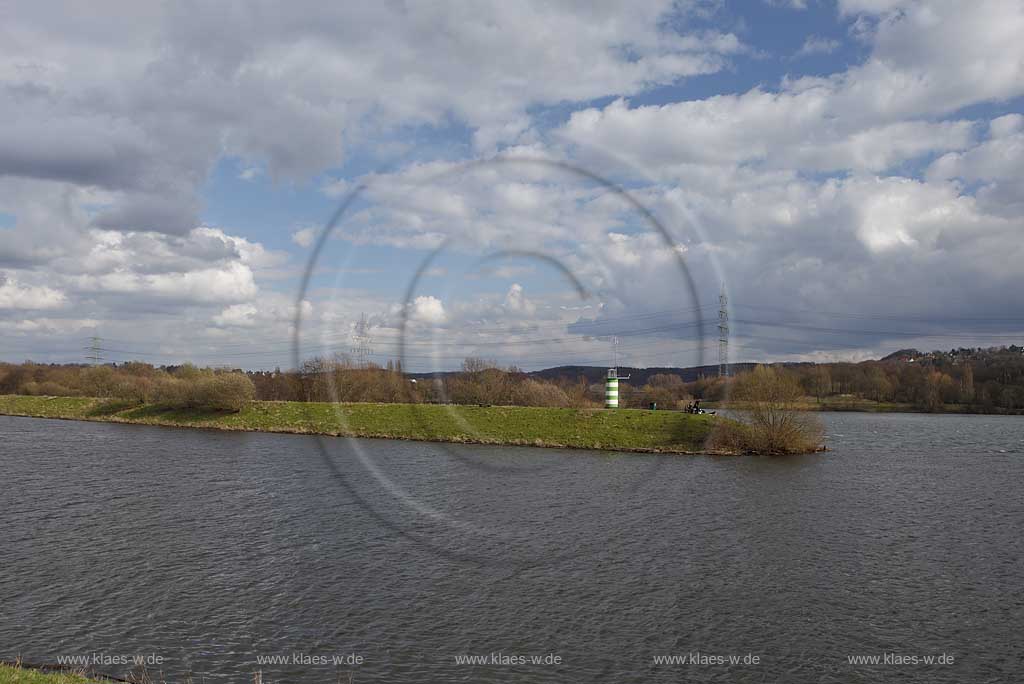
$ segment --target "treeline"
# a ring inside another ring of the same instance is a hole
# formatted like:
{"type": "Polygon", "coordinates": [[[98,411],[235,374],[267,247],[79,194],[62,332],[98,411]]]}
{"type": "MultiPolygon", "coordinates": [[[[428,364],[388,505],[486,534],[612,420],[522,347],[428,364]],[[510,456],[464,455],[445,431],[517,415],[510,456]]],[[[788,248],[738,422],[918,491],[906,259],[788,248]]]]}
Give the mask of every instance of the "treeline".
{"type": "MultiPolygon", "coordinates": [[[[298,371],[262,371],[249,373],[259,399],[288,401],[395,402],[594,408],[603,407],[604,383],[592,383],[582,376],[566,376],[550,379],[534,377],[515,367],[504,368],[483,359],[472,357],[465,360],[460,371],[432,377],[411,378],[404,373],[400,363],[389,363],[383,367],[373,365],[359,366],[343,357],[332,359],[318,358],[306,361],[298,371]]],[[[676,408],[693,399],[687,386],[678,375],[654,375],[641,388],[632,388],[624,384],[620,390],[620,405],[632,407],[648,406],[652,402],[658,402],[660,408],[676,408]]]]}
{"type": "MultiPolygon", "coordinates": [[[[1024,348],[1013,345],[993,348],[964,348],[924,353],[914,350],[902,350],[883,359],[858,362],[772,364],[782,373],[798,382],[805,401],[841,406],[852,401],[885,403],[903,405],[926,411],[950,410],[983,413],[1024,413],[1024,348]]],[[[695,397],[715,401],[736,397],[737,378],[749,376],[747,371],[725,381],[720,378],[702,378],[685,386],[695,397]]]]}
{"type": "MultiPolygon", "coordinates": [[[[581,375],[544,379],[511,367],[503,368],[479,358],[467,358],[459,372],[432,377],[411,378],[399,364],[358,366],[345,357],[310,359],[294,370],[256,371],[199,369],[192,365],[156,367],[138,362],[97,366],[34,364],[0,364],[0,394],[20,394],[113,397],[125,400],[194,408],[235,410],[249,400],[442,403],[595,408],[603,405],[604,382],[590,382],[581,375]]],[[[798,384],[806,401],[841,403],[851,399],[910,405],[921,410],[955,410],[995,413],[1024,411],[1024,349],[1014,346],[924,353],[907,349],[880,360],[855,363],[787,364],[774,367],[798,384]]],[[[666,373],[650,376],[643,386],[620,382],[620,407],[645,408],[656,402],[659,409],[681,409],[696,398],[715,402],[728,398],[737,378],[702,377],[687,383],[678,375],[666,373]]]]}
{"type": "Polygon", "coordinates": [[[924,353],[913,350],[903,350],[882,360],[857,363],[802,364],[788,368],[798,379],[806,395],[819,401],[847,397],[873,401],[909,404],[921,410],[937,411],[946,407],[988,413],[1024,411],[1024,348],[1014,346],[987,349],[965,348],[924,353]]]}
{"type": "MultiPolygon", "coordinates": [[[[250,399],[277,401],[325,402],[440,403],[592,408],[603,407],[604,383],[590,383],[583,376],[549,379],[535,378],[515,367],[505,368],[478,358],[467,358],[460,372],[425,378],[409,378],[398,364],[358,366],[343,357],[331,359],[315,358],[304,362],[298,370],[251,371],[199,369],[192,365],[156,367],[138,362],[92,366],[78,365],[0,364],[0,394],[104,397],[193,408],[236,409],[250,399]],[[221,401],[209,401],[215,395],[221,401]]],[[[678,375],[652,375],[644,386],[634,387],[624,382],[620,387],[620,406],[645,408],[655,401],[663,409],[680,408],[693,399],[691,388],[678,375]]],[[[707,384],[702,381],[693,384],[697,389],[707,384]]]]}
{"type": "Polygon", "coordinates": [[[116,399],[134,403],[150,403],[178,409],[215,410],[238,411],[249,401],[255,398],[255,387],[251,379],[243,372],[196,368],[190,364],[180,366],[156,368],[148,364],[133,362],[116,365],[83,366],[79,365],[44,365],[27,362],[23,364],[0,364],[0,394],[19,394],[49,396],[84,396],[116,399]]]}

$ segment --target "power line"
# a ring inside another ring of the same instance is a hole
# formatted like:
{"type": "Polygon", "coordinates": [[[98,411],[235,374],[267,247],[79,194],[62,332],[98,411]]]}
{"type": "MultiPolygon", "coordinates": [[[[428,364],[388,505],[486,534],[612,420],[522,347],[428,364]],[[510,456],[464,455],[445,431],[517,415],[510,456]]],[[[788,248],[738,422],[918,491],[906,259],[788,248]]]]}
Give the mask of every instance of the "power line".
{"type": "Polygon", "coordinates": [[[368,330],[368,325],[365,313],[362,313],[360,319],[356,324],[355,331],[352,337],[353,343],[351,350],[356,359],[359,366],[364,367],[368,365],[367,358],[372,354],[371,339],[368,330]]]}
{"type": "Polygon", "coordinates": [[[901,321],[908,321],[943,324],[948,323],[971,322],[1008,323],[1024,322],[1024,317],[1005,316],[993,317],[925,317],[901,314],[896,315],[880,314],[874,314],[862,312],[835,312],[810,309],[795,309],[751,304],[733,303],[734,307],[764,311],[774,311],[795,314],[811,314],[826,317],[872,320],[901,321]]]}
{"type": "MultiPolygon", "coordinates": [[[[432,349],[439,348],[464,348],[514,347],[526,345],[579,343],[588,339],[608,337],[604,335],[590,335],[578,333],[571,333],[568,337],[514,339],[498,341],[407,340],[403,341],[399,335],[386,340],[384,344],[393,345],[397,351],[400,341],[403,347],[432,349]]],[[[689,321],[619,332],[617,336],[634,337],[664,333],[696,326],[701,321],[689,321]]],[[[209,357],[233,357],[258,355],[266,353],[289,353],[293,348],[290,343],[281,346],[265,347],[256,351],[231,351],[225,352],[196,350],[192,353],[201,353],[209,357]]],[[[144,356],[148,355],[165,356],[175,355],[136,349],[105,348],[101,351],[144,356]]],[[[299,346],[303,352],[316,349],[329,350],[338,350],[340,345],[325,343],[299,346]]],[[[374,355],[371,349],[368,355],[374,355]]],[[[250,343],[250,348],[256,345],[250,343]]],[[[354,353],[355,348],[349,348],[354,353]]]]}
{"type": "MultiPolygon", "coordinates": [[[[811,331],[832,335],[847,335],[910,336],[925,339],[929,338],[960,337],[975,340],[981,337],[993,338],[997,337],[1016,338],[1020,335],[1006,334],[977,333],[970,335],[960,335],[956,333],[930,333],[922,331],[858,330],[810,326],[792,323],[751,320],[739,320],[738,322],[758,327],[793,329],[799,331],[811,331]]],[[[426,351],[455,348],[467,350],[493,347],[499,355],[502,348],[511,350],[525,345],[583,343],[587,341],[575,336],[570,338],[540,338],[499,341],[465,342],[443,341],[406,341],[405,346],[414,351],[419,347],[426,351]]],[[[103,339],[96,337],[91,339],[93,344],[85,349],[90,352],[88,359],[98,363],[104,359],[103,354],[122,354],[135,357],[181,357],[183,353],[156,352],[99,346],[103,339]]],[[[199,355],[209,358],[221,358],[269,356],[290,351],[291,346],[278,349],[267,348],[233,352],[204,352],[194,349],[184,354],[199,355]]],[[[814,341],[763,336],[755,333],[743,333],[742,338],[760,339],[805,347],[838,348],[853,348],[856,343],[838,345],[824,341],[814,341]]],[[[637,337],[655,333],[675,331],[694,326],[694,321],[640,329],[622,333],[626,336],[637,337]]],[[[418,354],[406,352],[405,356],[412,358],[461,358],[466,354],[461,352],[455,355],[434,353],[418,354]]],[[[363,356],[396,357],[400,354],[396,339],[394,351],[381,354],[375,353],[366,345],[367,353],[363,356]]],[[[332,345],[312,345],[302,350],[306,353],[336,350],[332,345]]],[[[540,355],[546,358],[562,355],[549,350],[540,355]]],[[[516,356],[525,359],[536,355],[516,353],[516,356]]],[[[566,350],[564,355],[568,356],[578,352],[566,350]]],[[[668,341],[663,337],[650,344],[668,341]]],[[[35,348],[38,353],[46,351],[35,348]]]]}
{"type": "Polygon", "coordinates": [[[724,282],[722,282],[719,300],[719,320],[718,324],[719,338],[719,377],[725,377],[729,375],[728,366],[728,352],[729,334],[728,311],[728,301],[724,282]]]}
{"type": "Polygon", "coordinates": [[[101,345],[103,340],[97,336],[90,337],[91,343],[89,347],[84,348],[88,353],[85,357],[88,362],[89,360],[93,366],[98,365],[103,362],[104,358],[102,354],[103,350],[101,345]]]}
{"type": "MultiPolygon", "coordinates": [[[[925,338],[959,338],[963,339],[996,338],[1014,339],[1020,337],[1020,333],[996,333],[984,331],[969,333],[893,330],[871,330],[814,326],[794,322],[736,319],[738,323],[758,327],[781,328],[835,335],[907,336],[925,338]]],[[[507,348],[525,345],[578,343],[589,337],[603,337],[603,335],[591,335],[571,334],[571,336],[555,338],[525,338],[496,341],[486,340],[481,341],[423,340],[405,340],[403,346],[413,348],[422,347],[430,349],[441,348],[484,348],[488,347],[507,348]]],[[[675,331],[695,326],[698,322],[688,321],[618,332],[617,336],[635,337],[675,331]]],[[[291,351],[291,345],[276,347],[265,347],[254,351],[250,342],[248,351],[222,352],[211,350],[192,350],[192,353],[202,353],[207,356],[223,357],[248,356],[291,351]]],[[[99,347],[90,346],[87,350],[94,351],[138,355],[170,356],[175,355],[145,350],[99,347]]],[[[307,345],[306,350],[321,349],[334,349],[332,344],[307,345]]],[[[400,338],[396,337],[387,342],[397,346],[400,338]]],[[[744,333],[743,337],[760,337],[750,333],[744,333]]],[[[794,343],[808,343],[804,340],[789,340],[794,343]]]]}
{"type": "MultiPolygon", "coordinates": [[[[428,350],[401,354],[397,348],[390,352],[369,352],[367,356],[382,358],[454,359],[458,360],[463,359],[475,345],[451,345],[458,349],[463,349],[468,351],[432,353],[428,350]]],[[[690,351],[701,347],[683,346],[683,343],[696,344],[698,340],[679,340],[672,338],[659,338],[647,341],[641,339],[630,345],[619,345],[619,349],[644,349],[663,344],[671,344],[674,350],[680,352],[690,351]]],[[[573,360],[578,354],[590,352],[573,349],[566,349],[562,351],[554,350],[546,350],[535,353],[511,352],[518,359],[528,360],[539,359],[560,359],[573,360]]],[[[144,352],[123,349],[101,348],[103,352],[126,355],[131,357],[151,359],[158,358],[180,358],[182,353],[144,352]]],[[[221,358],[271,356],[282,352],[275,350],[254,350],[249,351],[213,354],[205,354],[206,358],[216,359],[221,358]]],[[[323,353],[338,349],[332,346],[310,347],[302,350],[307,353],[317,352],[323,353]]],[[[498,353],[507,356],[510,352],[498,353]]],[[[564,340],[578,342],[582,340],[564,340]]]]}
{"type": "Polygon", "coordinates": [[[982,331],[971,333],[929,332],[917,331],[875,330],[863,330],[814,326],[791,322],[779,322],[737,319],[737,323],[748,325],[768,327],[780,327],[789,329],[816,332],[827,334],[863,335],[884,337],[893,336],[928,338],[977,339],[981,337],[1004,339],[1016,339],[1022,336],[1018,333],[997,333],[982,331]]]}
{"type": "MultiPolygon", "coordinates": [[[[487,327],[477,326],[473,331],[478,334],[505,334],[510,335],[531,333],[546,330],[564,330],[571,327],[576,329],[566,332],[573,335],[601,337],[617,334],[614,326],[629,321],[693,313],[710,308],[711,304],[692,308],[679,308],[591,320],[537,324],[531,324],[525,330],[522,326],[516,327],[487,327]]],[[[321,342],[334,338],[341,342],[350,342],[353,335],[349,332],[338,332],[319,336],[321,342]]],[[[218,348],[251,347],[249,342],[236,342],[230,343],[213,342],[218,348]]],[[[263,340],[262,344],[278,344],[290,346],[293,341],[292,337],[263,340]]],[[[136,345],[133,341],[109,338],[104,338],[109,342],[136,345]]],[[[460,325],[463,331],[474,324],[469,323],[460,325]]],[[[393,335],[396,339],[401,335],[396,331],[393,335]]]]}
{"type": "MultiPolygon", "coordinates": [[[[455,340],[448,338],[432,339],[422,336],[403,340],[397,331],[383,338],[385,352],[375,353],[370,343],[369,325],[364,314],[355,328],[353,352],[364,366],[371,358],[398,358],[443,360],[464,358],[468,354],[494,354],[498,359],[526,362],[583,364],[579,357],[593,353],[598,340],[613,337],[633,337],[638,344],[623,346],[638,351],[662,344],[674,344],[674,353],[693,352],[677,343],[687,337],[678,333],[697,325],[698,321],[670,322],[649,319],[657,317],[671,321],[689,311],[702,311],[709,306],[690,309],[677,309],[570,323],[563,322],[511,328],[478,328],[472,331],[462,327],[460,333],[474,332],[474,337],[496,335],[501,331],[513,333],[503,339],[455,340]],[[563,332],[561,337],[536,336],[537,331],[556,328],[563,332]]],[[[928,322],[940,323],[943,319],[905,317],[925,330],[868,330],[809,325],[798,320],[782,321],[729,319],[727,296],[723,286],[719,303],[719,374],[729,375],[729,347],[750,349],[738,342],[747,339],[779,343],[789,346],[822,349],[854,349],[860,336],[967,339],[976,341],[1020,338],[1020,334],[979,331],[968,333],[936,331],[928,322]],[[795,335],[794,339],[757,334],[760,327],[790,329],[795,335]],[[730,345],[730,323],[744,325],[744,333],[730,345]],[[843,342],[836,340],[810,340],[808,334],[851,337],[843,342]]],[[[274,348],[269,340],[238,343],[243,349],[227,352],[228,344],[196,345],[184,352],[146,351],[144,342],[136,348],[136,343],[118,344],[113,340],[93,336],[87,338],[86,359],[96,366],[115,354],[141,359],[180,359],[189,356],[210,360],[239,358],[255,362],[282,356],[292,350],[291,340],[281,340],[281,348],[274,348]],[[104,343],[114,342],[109,348],[104,343]]],[[[887,321],[891,317],[866,314],[804,311],[808,314],[887,321]]],[[[303,356],[339,351],[338,346],[327,344],[325,335],[323,344],[303,345],[303,356]]],[[[1018,320],[1008,318],[946,319],[950,322],[972,320],[992,322],[1018,320]]],[[[738,305],[747,308],[759,308],[796,314],[798,310],[738,305]]],[[[26,351],[49,355],[50,351],[34,347],[26,351]]],[[[52,353],[75,353],[54,349],[52,353]]],[[[435,334],[442,335],[451,331],[439,330],[435,334]]]]}

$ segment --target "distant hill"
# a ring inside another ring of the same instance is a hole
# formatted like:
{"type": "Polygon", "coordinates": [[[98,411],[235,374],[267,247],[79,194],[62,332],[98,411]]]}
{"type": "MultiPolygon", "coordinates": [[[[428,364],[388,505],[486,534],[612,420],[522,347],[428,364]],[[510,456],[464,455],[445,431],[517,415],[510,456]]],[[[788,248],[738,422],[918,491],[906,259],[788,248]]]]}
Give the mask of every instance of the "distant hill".
{"type": "MultiPolygon", "coordinates": [[[[629,376],[631,385],[645,385],[650,377],[657,374],[676,375],[682,378],[686,382],[692,382],[702,376],[713,377],[718,375],[718,364],[685,368],[673,367],[652,367],[648,368],[618,367],[619,376],[629,376]]],[[[570,378],[585,377],[591,383],[603,381],[607,375],[608,367],[580,366],[560,366],[551,368],[529,372],[528,375],[548,380],[563,377],[570,378]]],[[[728,364],[732,374],[751,370],[757,364],[749,363],[728,364]]]]}
{"type": "Polygon", "coordinates": [[[896,361],[905,362],[920,358],[923,353],[916,349],[911,348],[909,349],[902,349],[892,353],[879,360],[884,362],[889,361],[896,361]]]}
{"type": "MultiPolygon", "coordinates": [[[[696,381],[700,376],[713,377],[718,375],[718,364],[683,368],[675,367],[656,367],[646,368],[618,367],[619,376],[629,376],[631,385],[645,385],[651,376],[659,374],[677,375],[687,382],[696,381]]],[[[608,371],[607,367],[567,365],[527,372],[526,375],[547,380],[562,378],[574,379],[583,376],[591,383],[603,382],[608,371]]],[[[460,371],[446,371],[429,373],[407,373],[409,377],[418,379],[449,376],[460,371]]],[[[729,364],[730,373],[734,374],[751,370],[757,364],[751,363],[729,364]]]]}
{"type": "MultiPolygon", "coordinates": [[[[977,361],[1002,362],[1009,358],[1019,359],[1024,353],[1024,348],[1016,345],[1006,347],[978,348],[962,348],[947,352],[939,351],[925,352],[912,348],[900,349],[876,361],[898,364],[941,364],[946,362],[959,363],[967,359],[977,361]]],[[[651,376],[659,374],[677,375],[686,382],[692,382],[702,377],[714,377],[718,375],[718,364],[693,367],[654,367],[648,368],[618,367],[620,376],[629,376],[630,384],[636,387],[646,384],[651,376]]],[[[546,380],[565,378],[573,380],[583,375],[589,383],[604,382],[608,367],[565,365],[533,371],[527,371],[526,375],[546,380]]],[[[432,373],[407,373],[408,377],[417,378],[446,377],[462,371],[447,371],[432,373]]],[[[758,363],[734,363],[729,365],[730,374],[736,374],[752,370],[758,363]]],[[[796,369],[816,365],[812,362],[785,362],[780,365],[796,369]]],[[[821,365],[830,367],[836,364],[826,363],[821,365]]]]}

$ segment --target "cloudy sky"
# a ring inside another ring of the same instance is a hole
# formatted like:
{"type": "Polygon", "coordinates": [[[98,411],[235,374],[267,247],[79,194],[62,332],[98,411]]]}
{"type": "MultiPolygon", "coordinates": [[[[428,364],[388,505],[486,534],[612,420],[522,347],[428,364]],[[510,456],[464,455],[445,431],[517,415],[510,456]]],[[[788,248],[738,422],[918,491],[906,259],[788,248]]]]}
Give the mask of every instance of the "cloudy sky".
{"type": "Polygon", "coordinates": [[[404,353],[407,368],[452,368],[469,354],[526,367],[612,363],[615,336],[621,365],[654,366],[717,363],[719,293],[728,292],[732,360],[862,359],[913,346],[925,349],[1020,343],[1024,335],[1024,3],[890,0],[640,1],[628,3],[328,3],[296,11],[290,3],[245,2],[99,3],[7,2],[0,10],[0,360],[81,361],[94,335],[110,361],[195,362],[251,368],[289,367],[297,311],[302,356],[366,349],[377,363],[404,353]],[[353,339],[356,323],[365,313],[368,340],[353,339]]]}

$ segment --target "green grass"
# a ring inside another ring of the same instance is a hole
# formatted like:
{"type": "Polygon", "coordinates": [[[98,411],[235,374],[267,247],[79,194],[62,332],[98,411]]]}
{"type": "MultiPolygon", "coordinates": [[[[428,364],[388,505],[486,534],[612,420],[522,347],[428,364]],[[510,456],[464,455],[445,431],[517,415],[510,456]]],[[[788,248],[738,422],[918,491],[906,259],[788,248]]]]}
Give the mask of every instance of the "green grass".
{"type": "MultiPolygon", "coordinates": [[[[891,402],[880,402],[852,397],[832,397],[823,399],[819,401],[812,397],[805,397],[793,405],[794,409],[805,411],[820,411],[825,412],[834,411],[873,412],[915,412],[920,410],[910,404],[891,402]]],[[[705,406],[712,409],[727,408],[742,410],[747,407],[743,401],[731,401],[727,404],[720,402],[705,402],[705,406]]]]}
{"type": "Polygon", "coordinates": [[[4,664],[0,664],[0,684],[92,684],[106,680],[89,679],[83,676],[67,672],[45,672],[35,669],[18,667],[4,664]]]}
{"type": "MultiPolygon", "coordinates": [[[[928,411],[924,408],[911,403],[891,402],[882,402],[850,396],[835,396],[824,398],[820,401],[812,397],[805,397],[794,405],[795,409],[805,411],[816,411],[827,412],[834,411],[880,413],[923,413],[928,411]]],[[[976,413],[983,412],[980,406],[972,406],[960,404],[943,404],[936,408],[935,413],[976,413]]],[[[711,409],[728,408],[741,410],[745,408],[744,403],[739,401],[732,401],[727,404],[720,402],[704,402],[704,407],[711,409]]]]}
{"type": "Polygon", "coordinates": [[[714,423],[725,418],[665,411],[514,407],[351,403],[253,402],[239,413],[215,413],[186,410],[170,410],[151,405],[130,405],[114,400],[74,397],[42,397],[1,395],[0,414],[202,428],[456,442],[679,453],[706,453],[704,445],[714,423]]]}

